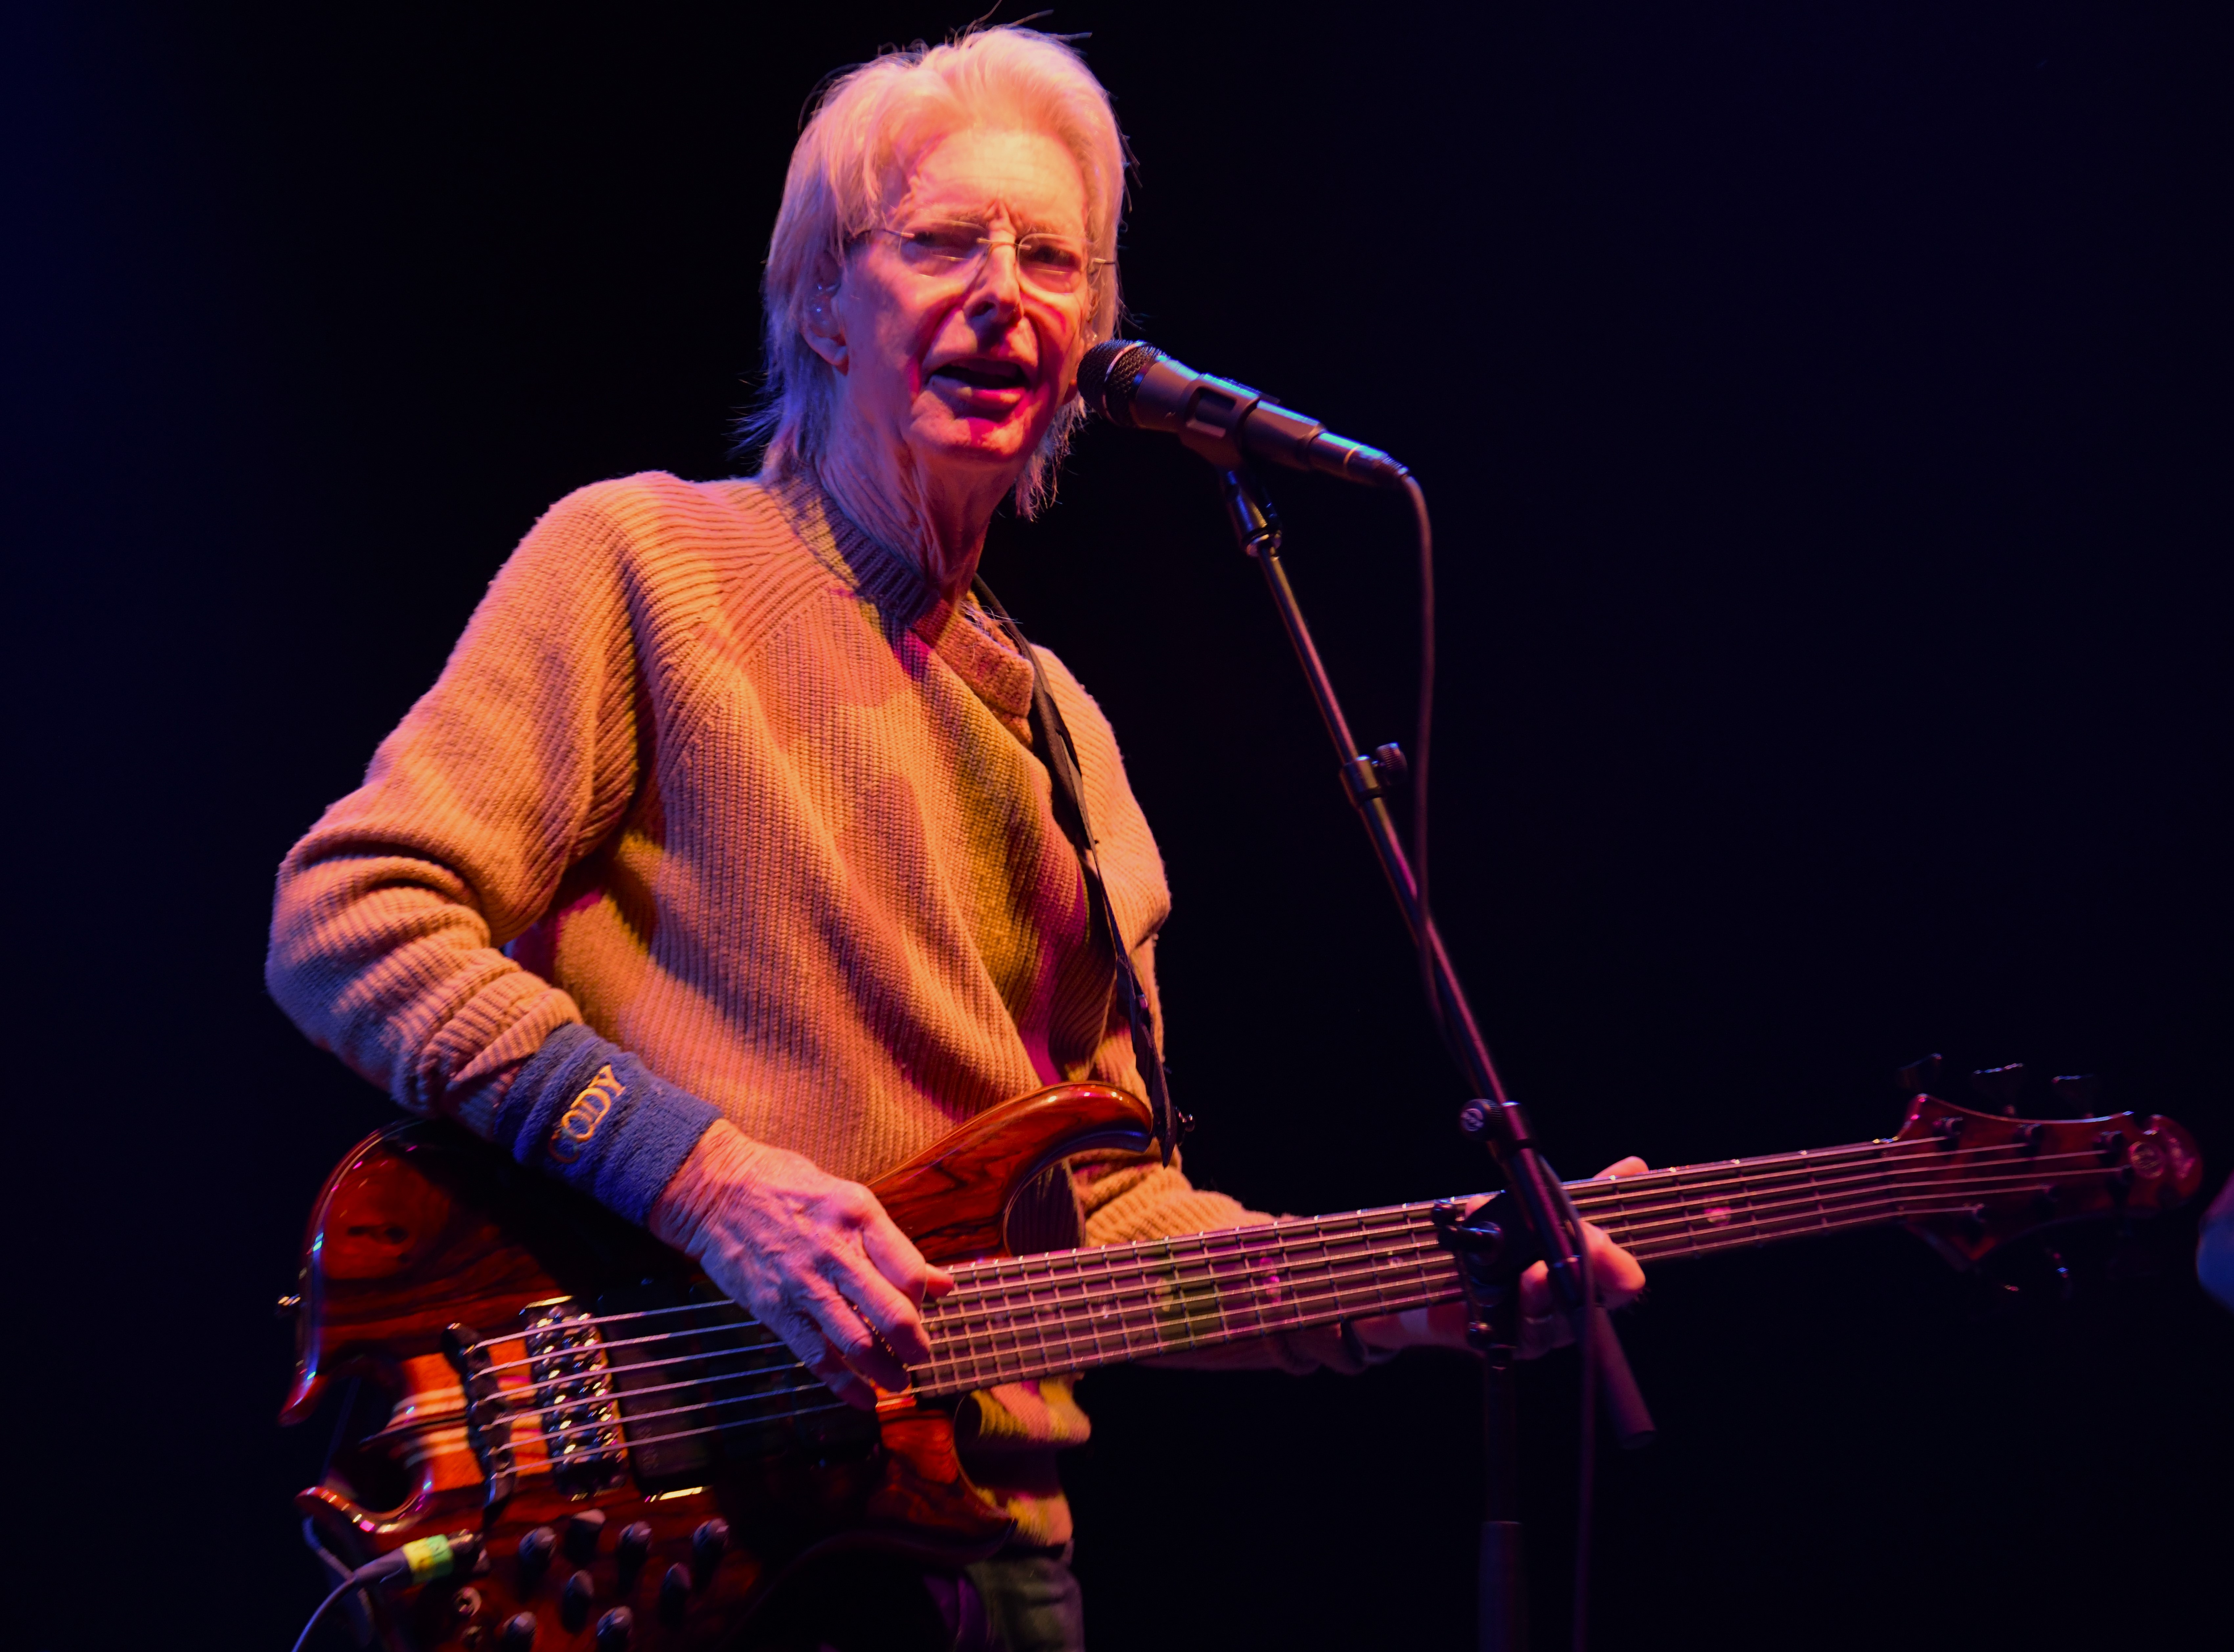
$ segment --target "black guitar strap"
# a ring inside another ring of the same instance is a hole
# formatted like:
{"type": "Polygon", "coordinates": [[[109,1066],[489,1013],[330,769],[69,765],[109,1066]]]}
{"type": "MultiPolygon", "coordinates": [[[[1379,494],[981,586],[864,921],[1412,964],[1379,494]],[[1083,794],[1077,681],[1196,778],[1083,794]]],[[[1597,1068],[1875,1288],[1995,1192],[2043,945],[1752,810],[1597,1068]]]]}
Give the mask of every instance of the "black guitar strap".
{"type": "Polygon", "coordinates": [[[1055,815],[1078,855],[1091,911],[1107,940],[1115,971],[1115,987],[1125,1001],[1136,1065],[1147,1088],[1162,1159],[1166,1166],[1190,1120],[1175,1111],[1169,1096],[1166,1073],[1154,1041],[1149,1007],[1117,924],[1098,865],[1098,855],[1085,806],[1075,747],[1048,687],[1046,674],[1035,650],[982,578],[973,581],[972,592],[1030,666],[1033,676],[1031,722],[1035,742],[1052,777],[1055,815]]]}

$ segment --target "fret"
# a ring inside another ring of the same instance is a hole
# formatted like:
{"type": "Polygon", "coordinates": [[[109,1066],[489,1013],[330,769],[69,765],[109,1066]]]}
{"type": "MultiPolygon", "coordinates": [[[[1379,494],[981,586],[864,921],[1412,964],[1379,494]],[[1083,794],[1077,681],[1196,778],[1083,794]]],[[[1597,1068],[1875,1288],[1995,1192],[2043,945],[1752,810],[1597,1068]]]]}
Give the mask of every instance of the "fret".
{"type": "Polygon", "coordinates": [[[1255,1316],[1255,1334],[1261,1336],[1277,1329],[1292,1290],[1291,1270],[1286,1262],[1287,1229],[1291,1224],[1277,1218],[1267,1229],[1259,1231],[1270,1237],[1270,1247],[1253,1248],[1246,1255],[1244,1278],[1249,1304],[1255,1316]]]}
{"type": "Polygon", "coordinates": [[[1054,1272],[1054,1293],[1060,1316],[1066,1364],[1076,1368],[1085,1363],[1080,1359],[1076,1331],[1081,1326],[1091,1335],[1091,1325],[1082,1313],[1074,1314],[1074,1309],[1082,1309],[1086,1302],[1084,1281],[1078,1272],[1075,1260],[1066,1258],[1067,1271],[1054,1272]],[[1066,1298],[1063,1293],[1066,1277],[1073,1294],[1066,1298]]]}
{"type": "MultiPolygon", "coordinates": [[[[1345,1285],[1342,1277],[1350,1259],[1350,1247],[1344,1240],[1363,1237],[1363,1223],[1355,1214],[1344,1218],[1332,1218],[1321,1222],[1318,1250],[1325,1274],[1325,1284],[1332,1300],[1325,1305],[1339,1311],[1344,1308],[1345,1285]],[[1347,1235],[1342,1231],[1346,1228],[1352,1231],[1347,1235]]],[[[1374,1265],[1370,1257],[1371,1243],[1367,1239],[1368,1269],[1374,1265]]]]}
{"type": "Polygon", "coordinates": [[[1038,1292],[1033,1278],[1034,1266],[1029,1259],[1019,1259],[1016,1268],[1011,1302],[1020,1296],[1022,1303],[1021,1325],[1013,1312],[1011,1319],[1012,1357],[1007,1368],[1009,1380],[1045,1360],[1047,1353],[1045,1323],[1038,1311],[1038,1292]]]}
{"type": "Polygon", "coordinates": [[[1188,1286],[1186,1298],[1189,1303],[1191,1346],[1235,1340],[1228,1322],[1226,1299],[1230,1294],[1221,1276],[1220,1261],[1224,1247],[1231,1244],[1231,1231],[1198,1235],[1193,1247],[1200,1262],[1199,1275],[1188,1286]],[[1215,1330],[1205,1335],[1203,1324],[1205,1303],[1217,1321],[1215,1330]]]}
{"type": "Polygon", "coordinates": [[[1680,1167],[1669,1171],[1669,1180],[1677,1198],[1677,1209],[1682,1221],[1687,1241],[1695,1237],[1700,1218],[1694,1209],[1686,1171],[1680,1167]]]}
{"type": "Polygon", "coordinates": [[[1218,1340],[1222,1342],[1236,1337],[1228,1312],[1229,1299],[1235,1294],[1228,1283],[1236,1270],[1230,1264],[1238,1253],[1241,1283],[1246,1284],[1247,1263],[1245,1252],[1240,1252],[1238,1241],[1229,1234],[1215,1237],[1205,1236],[1201,1244],[1205,1255],[1205,1269],[1210,1296],[1218,1318],[1218,1340]]]}
{"type": "Polygon", "coordinates": [[[1011,1259],[1003,1258],[992,1263],[992,1277],[997,1294],[997,1305],[991,1307],[985,1329],[984,1348],[979,1357],[980,1376],[995,1382],[1007,1380],[1008,1372],[1022,1351],[1016,1327],[1016,1314],[1013,1278],[1016,1264],[1011,1259]]]}
{"type": "Polygon", "coordinates": [[[1880,1179],[1886,1190],[1887,1199],[1896,1215],[1904,1217],[1907,1213],[1907,1201],[1894,1186],[1885,1164],[1887,1144],[1880,1142],[1875,1145],[1880,1179]]]}
{"type": "Polygon", "coordinates": [[[1048,1322],[1040,1311],[1039,1288],[1030,1260],[1016,1263],[1016,1284],[1023,1294],[1023,1328],[1016,1337],[1016,1369],[1048,1362],[1048,1322]],[[1030,1346],[1025,1346],[1025,1337],[1030,1337],[1030,1346]]]}
{"type": "Polygon", "coordinates": [[[1767,1242],[1760,1234],[1760,1218],[1754,1206],[1752,1185],[1739,1160],[1728,1161],[1730,1169],[1736,1180],[1736,1188],[1730,1198],[1733,1224],[1742,1218],[1756,1248],[1767,1242]]]}
{"type": "Polygon", "coordinates": [[[1034,1263],[1029,1259],[1019,1259],[1013,1276],[1012,1303],[1021,1296],[1022,1315],[1011,1314],[1012,1359],[1007,1369],[1013,1374],[1045,1361],[1047,1355],[1045,1324],[1038,1311],[1037,1293],[1033,1277],[1034,1263]]]}
{"type": "Polygon", "coordinates": [[[1382,1237],[1370,1231],[1365,1214],[1360,1211],[1347,1218],[1354,1225],[1364,1244],[1365,1276],[1362,1283],[1338,1285],[1335,1306],[1342,1309],[1344,1318],[1359,1309],[1368,1305],[1377,1310],[1384,1306],[1388,1296],[1382,1282],[1384,1270],[1396,1264],[1393,1250],[1385,1258],[1381,1248],[1382,1237]],[[1372,1303],[1367,1305],[1362,1299],[1367,1290],[1372,1293],[1372,1303]],[[1360,1299],[1353,1304],[1352,1296],[1360,1299]]]}
{"type": "MultiPolygon", "coordinates": [[[[1132,1349],[1120,1307],[1104,1306],[1097,1309],[1096,1335],[1097,1350],[1101,1348],[1103,1338],[1108,1329],[1114,1329],[1119,1339],[1119,1346],[1124,1356],[1129,1358],[1132,1349]],[[1116,1322],[1114,1327],[1107,1325],[1107,1320],[1114,1315],[1116,1322]]],[[[1108,1290],[1107,1303],[1114,1304],[1119,1301],[1114,1258],[1119,1247],[1111,1247],[1103,1252],[1102,1265],[1105,1283],[1108,1290]]]]}
{"type": "Polygon", "coordinates": [[[1606,1228],[1617,1243],[1626,1244],[1626,1236],[1635,1225],[1635,1213],[1632,1207],[1640,1198],[1649,1202],[1656,1188],[1672,1180],[1670,1172],[1648,1172],[1636,1176],[1619,1179],[1607,1188],[1605,1196],[1608,1202],[1617,1207],[1601,1215],[1594,1215],[1584,1205],[1584,1213],[1606,1228]]]}
{"type": "Polygon", "coordinates": [[[1821,1190],[1817,1172],[1819,1158],[1802,1149],[1800,1156],[1806,1175],[1809,1193],[1813,1202],[1819,1229],[1827,1230],[1828,1217],[1824,1206],[1821,1190]]]}
{"type": "Polygon", "coordinates": [[[1300,1231],[1292,1237],[1287,1249],[1290,1264],[1281,1303],[1280,1329],[1285,1332],[1308,1325],[1323,1294],[1340,1290],[1336,1279],[1340,1263],[1331,1242],[1333,1218],[1321,1217],[1298,1224],[1300,1231]]]}
{"type": "MultiPolygon", "coordinates": [[[[1316,1252],[1316,1264],[1319,1275],[1331,1285],[1338,1265],[1329,1244],[1330,1225],[1327,1218],[1311,1224],[1316,1252]]],[[[1307,1316],[1309,1298],[1307,1293],[1298,1292],[1292,1322],[1299,1326],[1307,1316]]],[[[1336,1305],[1339,1306],[1339,1285],[1332,1285],[1336,1296],[1336,1305]]]]}

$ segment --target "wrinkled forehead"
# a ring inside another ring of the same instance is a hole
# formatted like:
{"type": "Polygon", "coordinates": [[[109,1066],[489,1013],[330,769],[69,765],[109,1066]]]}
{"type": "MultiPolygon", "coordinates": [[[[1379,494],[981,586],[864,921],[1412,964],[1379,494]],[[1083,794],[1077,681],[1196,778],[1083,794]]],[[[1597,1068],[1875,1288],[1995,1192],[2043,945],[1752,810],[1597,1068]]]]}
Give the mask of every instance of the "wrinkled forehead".
{"type": "Polygon", "coordinates": [[[1060,137],[1042,127],[1019,124],[924,121],[898,134],[878,191],[883,217],[984,219],[1004,216],[1016,230],[1047,230],[1071,235],[1090,235],[1088,196],[1078,161],[1060,137]]]}

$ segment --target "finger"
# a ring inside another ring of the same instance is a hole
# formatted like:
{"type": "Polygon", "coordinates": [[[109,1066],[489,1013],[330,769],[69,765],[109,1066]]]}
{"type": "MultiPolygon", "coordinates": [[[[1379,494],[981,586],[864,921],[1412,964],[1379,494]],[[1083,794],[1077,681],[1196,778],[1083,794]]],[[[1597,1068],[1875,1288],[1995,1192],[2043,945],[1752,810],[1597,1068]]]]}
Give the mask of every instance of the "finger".
{"type": "Polygon", "coordinates": [[[847,1367],[835,1349],[826,1343],[823,1353],[807,1364],[808,1370],[848,1405],[859,1410],[873,1412],[877,1404],[876,1388],[847,1367]]]}
{"type": "Polygon", "coordinates": [[[1351,1326],[1368,1347],[1392,1349],[1421,1346],[1469,1347],[1466,1334],[1472,1313],[1464,1303],[1453,1303],[1354,1320],[1351,1326]]]}
{"type": "Polygon", "coordinates": [[[866,1321],[890,1351],[904,1361],[924,1361],[931,1356],[929,1342],[915,1301],[901,1292],[865,1257],[839,1255],[828,1258],[823,1270],[825,1277],[855,1315],[866,1321]]]}
{"type": "Polygon", "coordinates": [[[878,1336],[856,1306],[824,1279],[801,1281],[797,1298],[848,1369],[890,1392],[904,1392],[912,1381],[904,1365],[878,1336]]]}
{"type": "Polygon", "coordinates": [[[1572,1340],[1572,1331],[1565,1316],[1559,1312],[1548,1281],[1548,1264],[1539,1261],[1523,1272],[1519,1285],[1518,1355],[1524,1359],[1533,1359],[1572,1340]]]}
{"type": "Polygon", "coordinates": [[[1600,1228],[1586,1222],[1584,1226],[1592,1266],[1593,1277],[1599,1296],[1609,1308],[1617,1308],[1634,1299],[1643,1290],[1646,1280],[1641,1264],[1600,1228]]]}
{"type": "Polygon", "coordinates": [[[832,1389],[842,1400],[859,1409],[873,1410],[877,1401],[873,1388],[851,1369],[808,1314],[786,1305],[763,1318],[762,1322],[777,1335],[802,1361],[809,1372],[832,1389]]]}
{"type": "Polygon", "coordinates": [[[871,1206],[862,1223],[861,1237],[866,1255],[886,1281],[913,1301],[919,1302],[927,1295],[935,1298],[946,1295],[953,1287],[953,1277],[944,1270],[932,1266],[872,1196],[871,1206]]]}
{"type": "Polygon", "coordinates": [[[1644,1173],[1649,1169],[1645,1160],[1636,1156],[1631,1155],[1623,1158],[1607,1166],[1598,1173],[1597,1179],[1632,1176],[1644,1173]]]}
{"type": "Polygon", "coordinates": [[[1519,1282],[1519,1309],[1524,1317],[1540,1317],[1553,1311],[1553,1299],[1548,1282],[1548,1265],[1539,1260],[1525,1270],[1519,1282]]]}

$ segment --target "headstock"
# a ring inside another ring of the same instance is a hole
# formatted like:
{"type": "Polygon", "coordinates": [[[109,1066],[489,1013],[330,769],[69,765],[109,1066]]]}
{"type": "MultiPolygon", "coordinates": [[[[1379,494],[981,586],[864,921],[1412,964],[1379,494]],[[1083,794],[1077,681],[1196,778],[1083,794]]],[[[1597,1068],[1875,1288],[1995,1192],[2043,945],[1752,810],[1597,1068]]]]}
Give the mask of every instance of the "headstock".
{"type": "Polygon", "coordinates": [[[1909,1225],[1963,1263],[1975,1262],[1994,1248],[2040,1228],[2091,1217],[2154,1214],[2177,1208],[2200,1190],[2204,1166],[2192,1138],[2183,1126],[2160,1115],[2126,1113],[2073,1120],[2028,1120],[1972,1111],[1929,1094],[1917,1094],[1894,1143],[1929,1145],[1929,1155],[1911,1150],[1897,1176],[1909,1225]]]}

